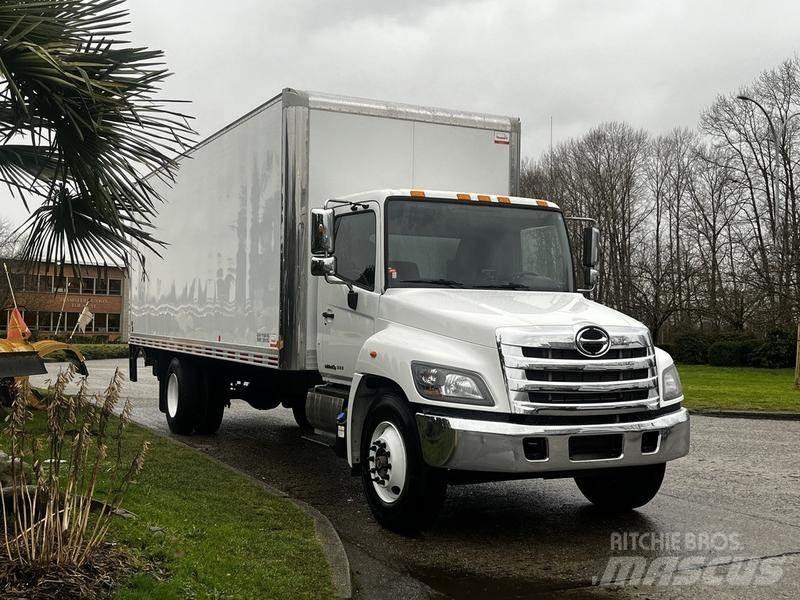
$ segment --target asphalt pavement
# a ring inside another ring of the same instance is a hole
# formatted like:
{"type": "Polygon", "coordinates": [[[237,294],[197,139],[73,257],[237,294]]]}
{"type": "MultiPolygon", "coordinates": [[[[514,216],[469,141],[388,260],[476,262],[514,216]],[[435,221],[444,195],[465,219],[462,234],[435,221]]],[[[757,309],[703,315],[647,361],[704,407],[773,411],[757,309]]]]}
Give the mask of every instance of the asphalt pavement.
{"type": "MultiPolygon", "coordinates": [[[[661,493],[647,506],[623,516],[606,516],[585,502],[572,480],[532,480],[450,487],[443,512],[432,529],[415,538],[405,538],[382,529],[374,521],[362,495],[360,479],[350,476],[347,464],[317,442],[302,435],[288,410],[258,411],[235,399],[217,435],[177,438],[317,508],[330,519],[347,548],[358,598],[395,600],[425,598],[711,598],[800,598],[800,422],[693,417],[691,455],[669,464],[661,493]]],[[[134,399],[134,420],[158,432],[168,433],[166,422],[157,405],[157,383],[147,368],[139,367],[139,382],[126,384],[124,393],[134,399]]],[[[101,391],[116,367],[127,373],[127,360],[90,361],[90,388],[101,391]]],[[[51,373],[60,367],[57,363],[49,364],[51,373]]]]}

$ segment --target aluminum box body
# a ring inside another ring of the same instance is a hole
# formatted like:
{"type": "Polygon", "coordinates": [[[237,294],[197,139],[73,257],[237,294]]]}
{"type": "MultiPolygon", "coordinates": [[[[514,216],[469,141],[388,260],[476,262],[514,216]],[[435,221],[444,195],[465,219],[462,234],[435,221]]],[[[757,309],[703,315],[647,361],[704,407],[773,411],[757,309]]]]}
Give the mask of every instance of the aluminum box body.
{"type": "Polygon", "coordinates": [[[316,279],[310,276],[308,225],[312,208],[321,207],[328,199],[377,188],[412,188],[449,189],[510,195],[518,192],[520,123],[514,118],[368,100],[284,89],[280,94],[197,145],[184,156],[175,182],[158,182],[166,202],[160,208],[155,236],[168,244],[159,254],[146,253],[145,269],[131,270],[130,337],[131,344],[286,370],[316,370],[316,279]]]}

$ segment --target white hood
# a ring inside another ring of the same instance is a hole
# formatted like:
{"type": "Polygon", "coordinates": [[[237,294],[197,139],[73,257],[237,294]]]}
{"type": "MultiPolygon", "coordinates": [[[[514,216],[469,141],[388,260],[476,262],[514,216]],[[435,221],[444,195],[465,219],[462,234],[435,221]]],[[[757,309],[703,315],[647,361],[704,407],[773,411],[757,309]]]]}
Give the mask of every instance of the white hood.
{"type": "Polygon", "coordinates": [[[432,332],[444,336],[490,347],[496,346],[496,329],[503,327],[556,326],[593,324],[603,327],[644,327],[641,323],[619,312],[586,299],[583,295],[576,293],[565,293],[495,290],[467,290],[432,288],[391,288],[381,297],[379,313],[380,319],[432,332]]]}

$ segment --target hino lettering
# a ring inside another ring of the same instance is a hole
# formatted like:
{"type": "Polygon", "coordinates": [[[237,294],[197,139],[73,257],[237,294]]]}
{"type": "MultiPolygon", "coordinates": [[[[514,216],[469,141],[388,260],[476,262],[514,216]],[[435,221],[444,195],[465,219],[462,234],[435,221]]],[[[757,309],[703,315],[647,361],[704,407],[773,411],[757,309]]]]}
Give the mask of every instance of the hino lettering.
{"type": "Polygon", "coordinates": [[[669,355],[655,347],[647,328],[638,321],[586,298],[596,279],[600,232],[591,219],[567,216],[551,201],[518,197],[520,122],[514,118],[287,90],[203,142],[187,154],[175,183],[163,183],[167,201],[160,214],[158,237],[168,243],[161,256],[147,256],[145,272],[131,276],[130,377],[135,381],[139,356],[159,379],[159,404],[173,433],[208,434],[217,431],[230,398],[242,398],[256,409],[291,408],[299,426],[337,451],[362,481],[366,499],[378,522],[389,528],[408,533],[431,523],[443,501],[448,483],[536,477],[573,477],[588,500],[606,509],[629,510],[651,501],[661,485],[667,462],[688,454],[689,420],[678,373],[669,355]],[[574,260],[567,219],[582,226],[581,255],[574,260]]]}

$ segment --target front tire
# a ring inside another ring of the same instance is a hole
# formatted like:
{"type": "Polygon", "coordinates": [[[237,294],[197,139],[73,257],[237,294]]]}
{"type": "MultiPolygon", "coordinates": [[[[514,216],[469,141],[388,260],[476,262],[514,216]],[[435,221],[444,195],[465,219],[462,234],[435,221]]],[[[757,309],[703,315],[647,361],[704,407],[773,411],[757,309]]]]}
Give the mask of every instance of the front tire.
{"type": "Polygon", "coordinates": [[[292,410],[294,418],[299,428],[303,431],[310,432],[314,430],[313,426],[307,418],[306,407],[306,398],[304,397],[296,401],[292,406],[292,410]]]}
{"type": "Polygon", "coordinates": [[[164,404],[167,422],[171,432],[180,435],[191,435],[195,427],[193,411],[198,392],[197,385],[196,370],[190,362],[174,357],[170,361],[163,378],[160,382],[161,392],[164,397],[164,404]]]}
{"type": "Polygon", "coordinates": [[[365,421],[361,441],[361,470],[363,487],[370,508],[377,521],[386,528],[404,534],[412,534],[430,525],[438,514],[446,495],[446,481],[441,473],[428,466],[424,461],[413,416],[404,398],[393,392],[385,392],[376,402],[369,412],[365,421]]]}
{"type": "Polygon", "coordinates": [[[601,470],[586,475],[575,477],[575,482],[584,496],[595,505],[605,511],[612,512],[622,512],[631,510],[644,505],[651,501],[659,491],[665,474],[665,462],[661,464],[613,469],[601,470]]]}

